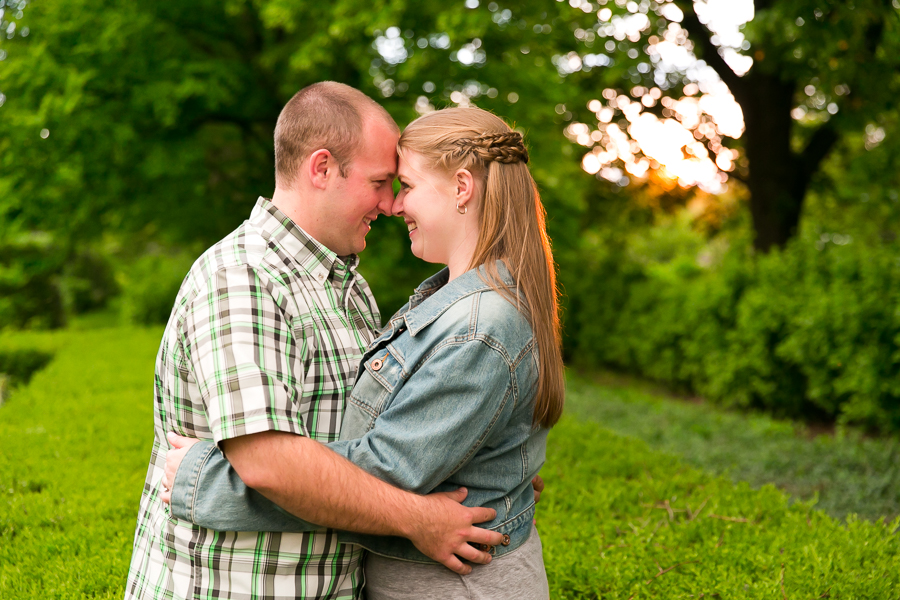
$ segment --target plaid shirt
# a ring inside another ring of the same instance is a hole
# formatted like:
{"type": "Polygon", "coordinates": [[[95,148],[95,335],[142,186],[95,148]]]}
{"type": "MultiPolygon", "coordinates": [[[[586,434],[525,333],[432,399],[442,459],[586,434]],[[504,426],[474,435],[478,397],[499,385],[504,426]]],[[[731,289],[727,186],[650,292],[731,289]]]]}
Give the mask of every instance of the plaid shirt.
{"type": "Polygon", "coordinates": [[[343,260],[311,238],[266,199],[260,198],[247,221],[201,256],[183,282],[161,343],[155,370],[155,437],[142,496],[125,598],[338,599],[359,598],[362,584],[361,548],[337,543],[336,532],[323,529],[312,533],[216,532],[174,519],[159,498],[168,445],[164,435],[169,431],[215,442],[264,431],[287,431],[327,443],[339,437],[342,415],[364,349],[381,319],[367,283],[356,271],[357,257],[343,260]]]}

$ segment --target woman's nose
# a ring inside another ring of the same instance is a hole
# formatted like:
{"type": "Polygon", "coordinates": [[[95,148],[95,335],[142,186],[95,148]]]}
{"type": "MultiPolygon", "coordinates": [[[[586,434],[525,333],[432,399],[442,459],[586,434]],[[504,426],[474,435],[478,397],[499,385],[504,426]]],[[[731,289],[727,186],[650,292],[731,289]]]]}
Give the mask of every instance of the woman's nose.
{"type": "Polygon", "coordinates": [[[395,216],[399,216],[403,211],[403,202],[404,192],[400,191],[394,199],[392,209],[392,214],[395,216]]]}

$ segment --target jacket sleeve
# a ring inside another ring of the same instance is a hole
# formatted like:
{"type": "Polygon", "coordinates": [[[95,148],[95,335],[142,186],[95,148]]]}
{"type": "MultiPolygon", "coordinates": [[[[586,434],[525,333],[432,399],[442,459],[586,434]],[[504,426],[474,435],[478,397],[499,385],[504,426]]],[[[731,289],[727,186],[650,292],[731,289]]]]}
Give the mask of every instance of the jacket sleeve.
{"type": "Polygon", "coordinates": [[[493,430],[504,427],[509,419],[515,404],[510,361],[499,349],[480,339],[462,342],[452,342],[435,351],[406,381],[389,405],[376,419],[371,429],[361,438],[329,443],[329,447],[369,473],[398,487],[421,494],[429,493],[467,463],[483,445],[493,430]]]}
{"type": "Polygon", "coordinates": [[[321,526],[304,521],[289,513],[245,484],[215,444],[207,441],[200,441],[191,447],[180,464],[172,488],[170,509],[173,516],[206,528],[219,531],[256,531],[301,532],[319,530],[321,526]]]}

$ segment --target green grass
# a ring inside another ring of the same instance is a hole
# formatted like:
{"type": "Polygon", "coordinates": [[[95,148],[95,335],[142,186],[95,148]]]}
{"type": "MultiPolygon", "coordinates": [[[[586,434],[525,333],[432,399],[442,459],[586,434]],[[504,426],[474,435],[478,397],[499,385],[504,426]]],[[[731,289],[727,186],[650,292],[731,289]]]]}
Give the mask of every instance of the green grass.
{"type": "MultiPolygon", "coordinates": [[[[618,435],[571,412],[552,433],[544,475],[548,485],[538,515],[553,598],[735,598],[857,598],[900,598],[900,521],[889,525],[848,518],[845,524],[803,503],[790,503],[787,495],[770,486],[758,490],[696,469],[668,453],[656,451],[640,440],[618,435]]],[[[139,499],[148,459],[152,433],[152,371],[160,330],[118,329],[0,336],[0,352],[32,347],[55,355],[51,363],[0,407],[0,598],[120,598],[123,593],[139,499]]]]}
{"type": "Polygon", "coordinates": [[[47,368],[35,374],[27,387],[15,391],[0,410],[0,598],[122,598],[139,502],[152,440],[152,390],[153,362],[161,330],[103,330],[95,331],[6,335],[0,338],[0,348],[9,351],[27,346],[56,354],[47,368]]]}
{"type": "Polygon", "coordinates": [[[647,384],[609,375],[594,380],[576,376],[570,377],[566,409],[580,418],[593,421],[614,432],[643,440],[653,449],[679,456],[691,465],[713,473],[727,475],[736,481],[746,481],[756,488],[770,482],[799,500],[817,499],[816,507],[842,519],[850,513],[873,521],[883,516],[889,521],[900,515],[900,440],[891,437],[867,438],[857,431],[845,429],[834,434],[814,435],[804,425],[775,419],[767,415],[731,412],[707,403],[695,403],[675,398],[647,384]]]}
{"type": "Polygon", "coordinates": [[[668,600],[679,598],[792,599],[840,598],[895,599],[900,597],[900,520],[889,525],[848,518],[846,525],[803,503],[790,504],[786,495],[770,485],[754,491],[749,485],[704,473],[672,456],[653,451],[643,441],[622,437],[570,415],[552,432],[547,465],[542,473],[548,486],[537,513],[552,598],[650,598],[668,600]]]}

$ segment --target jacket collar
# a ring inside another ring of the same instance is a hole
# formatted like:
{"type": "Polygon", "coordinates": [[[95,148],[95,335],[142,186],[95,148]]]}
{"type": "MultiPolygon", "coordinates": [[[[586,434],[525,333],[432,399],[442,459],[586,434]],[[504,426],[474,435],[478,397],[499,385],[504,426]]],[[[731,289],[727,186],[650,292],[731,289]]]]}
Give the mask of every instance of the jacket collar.
{"type": "MultiPolygon", "coordinates": [[[[449,268],[445,268],[422,283],[416,290],[409,303],[410,308],[403,316],[411,336],[414,336],[440,316],[456,302],[469,295],[491,289],[486,280],[485,268],[481,266],[470,270],[449,282],[449,268]]],[[[501,279],[504,283],[514,288],[515,282],[503,261],[497,261],[496,266],[501,279]]]]}

